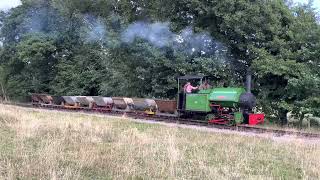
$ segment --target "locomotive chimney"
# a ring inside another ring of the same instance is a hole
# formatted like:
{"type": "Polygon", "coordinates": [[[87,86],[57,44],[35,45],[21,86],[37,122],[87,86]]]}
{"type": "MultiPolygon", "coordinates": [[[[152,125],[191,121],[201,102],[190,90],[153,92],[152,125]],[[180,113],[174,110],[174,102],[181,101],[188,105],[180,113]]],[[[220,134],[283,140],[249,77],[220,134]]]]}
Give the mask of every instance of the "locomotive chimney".
{"type": "Polygon", "coordinates": [[[251,93],[252,79],[252,73],[251,68],[248,68],[246,78],[246,89],[248,93],[251,93]]]}

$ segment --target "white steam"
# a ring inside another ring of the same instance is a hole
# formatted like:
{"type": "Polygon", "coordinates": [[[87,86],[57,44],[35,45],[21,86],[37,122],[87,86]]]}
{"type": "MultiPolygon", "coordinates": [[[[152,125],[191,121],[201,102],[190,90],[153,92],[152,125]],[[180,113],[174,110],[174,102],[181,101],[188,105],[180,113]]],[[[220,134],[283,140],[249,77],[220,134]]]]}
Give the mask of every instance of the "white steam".
{"type": "Polygon", "coordinates": [[[225,49],[221,44],[212,38],[209,33],[205,32],[199,33],[194,33],[191,27],[187,27],[189,28],[184,29],[179,33],[175,33],[171,31],[168,22],[162,23],[163,22],[150,23],[140,22],[136,22],[130,25],[129,25],[127,29],[122,33],[121,38],[123,42],[128,43],[133,43],[137,39],[142,39],[159,48],[166,47],[171,47],[178,51],[184,52],[188,54],[193,54],[198,53],[202,55],[209,54],[214,54],[221,50],[225,49]]]}
{"type": "Polygon", "coordinates": [[[137,22],[132,24],[126,29],[122,35],[122,40],[127,43],[133,43],[136,38],[140,38],[148,41],[152,44],[158,47],[170,46],[168,45],[173,42],[171,42],[174,35],[170,30],[169,25],[169,23],[161,23],[159,22],[151,24],[147,24],[143,22],[137,22]]]}
{"type": "Polygon", "coordinates": [[[106,41],[106,39],[107,29],[105,24],[101,18],[98,18],[94,16],[87,15],[84,19],[85,27],[86,25],[85,36],[85,41],[90,43],[91,42],[96,42],[100,41],[101,42],[106,41]]]}

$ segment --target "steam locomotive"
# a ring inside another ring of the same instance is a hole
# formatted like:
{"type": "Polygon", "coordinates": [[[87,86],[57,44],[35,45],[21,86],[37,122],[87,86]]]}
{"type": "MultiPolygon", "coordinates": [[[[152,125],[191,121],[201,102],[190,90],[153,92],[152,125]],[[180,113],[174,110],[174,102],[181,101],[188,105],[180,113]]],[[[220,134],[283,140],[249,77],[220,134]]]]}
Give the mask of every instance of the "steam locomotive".
{"type": "MultiPolygon", "coordinates": [[[[255,114],[253,111],[256,105],[256,100],[255,96],[251,92],[251,80],[252,76],[250,70],[248,70],[246,81],[246,91],[243,87],[231,88],[216,88],[201,90],[195,93],[190,93],[186,94],[183,92],[179,93],[178,104],[178,108],[179,116],[184,116],[188,117],[198,115],[202,116],[208,123],[229,125],[248,124],[253,125],[260,124],[264,122],[264,114],[255,114]]],[[[182,81],[198,80],[201,83],[206,80],[207,76],[185,76],[178,79],[178,84],[182,81]]]]}
{"type": "MultiPolygon", "coordinates": [[[[257,114],[252,111],[256,105],[256,98],[251,92],[251,72],[249,71],[246,80],[246,89],[242,87],[232,88],[213,88],[201,90],[191,93],[180,92],[180,88],[178,88],[178,100],[145,99],[139,98],[115,97],[107,97],[71,96],[53,96],[45,94],[31,94],[32,104],[35,106],[70,109],[82,109],[103,112],[113,112],[136,113],[140,113],[149,116],[181,117],[184,119],[199,119],[204,122],[223,125],[233,125],[246,124],[253,125],[262,124],[264,121],[264,114],[257,114]]],[[[207,80],[208,76],[184,76],[178,78],[178,87],[185,81],[197,81],[201,83],[207,80]]]]}

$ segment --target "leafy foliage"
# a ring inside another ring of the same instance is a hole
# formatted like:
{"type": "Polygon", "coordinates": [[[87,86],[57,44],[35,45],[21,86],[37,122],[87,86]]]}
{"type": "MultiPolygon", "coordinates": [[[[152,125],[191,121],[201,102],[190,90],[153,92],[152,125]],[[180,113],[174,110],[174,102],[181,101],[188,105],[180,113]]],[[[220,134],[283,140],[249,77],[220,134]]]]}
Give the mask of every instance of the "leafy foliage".
{"type": "Polygon", "coordinates": [[[0,12],[1,40],[3,44],[0,49],[0,69],[1,95],[13,98],[23,97],[32,92],[49,93],[63,95],[99,95],[168,98],[176,98],[176,76],[188,74],[206,74],[214,77],[214,86],[242,86],[247,67],[252,67],[255,71],[254,92],[258,98],[260,108],[277,122],[286,123],[286,114],[290,111],[302,120],[306,114],[320,115],[320,105],[320,28],[314,10],[308,6],[288,7],[285,0],[263,1],[237,0],[214,0],[210,1],[194,0],[171,1],[165,0],[146,1],[86,0],[23,0],[22,5],[7,12],[0,12]],[[196,32],[206,32],[225,47],[212,54],[200,53],[187,54],[173,47],[157,47],[145,40],[137,38],[130,45],[121,41],[121,34],[131,24],[138,21],[143,22],[169,22],[170,30],[178,34],[184,29],[189,27],[196,32]]]}

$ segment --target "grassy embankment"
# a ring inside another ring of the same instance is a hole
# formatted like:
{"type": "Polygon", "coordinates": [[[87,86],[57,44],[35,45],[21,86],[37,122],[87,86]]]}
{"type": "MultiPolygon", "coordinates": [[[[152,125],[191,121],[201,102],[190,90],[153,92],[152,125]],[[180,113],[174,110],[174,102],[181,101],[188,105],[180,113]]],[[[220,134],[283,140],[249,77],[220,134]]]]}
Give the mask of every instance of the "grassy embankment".
{"type": "Polygon", "coordinates": [[[290,179],[305,178],[320,179],[320,144],[306,142],[302,140],[284,141],[277,141],[262,138],[242,136],[231,134],[212,133],[166,126],[131,122],[125,119],[108,118],[70,113],[50,112],[42,112],[16,107],[0,105],[0,179],[89,179],[116,179],[138,178],[177,179],[216,179],[245,178],[258,179],[272,177],[290,179]]]}

